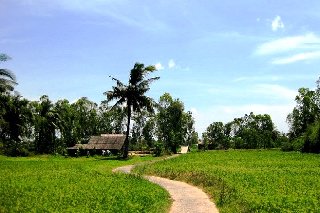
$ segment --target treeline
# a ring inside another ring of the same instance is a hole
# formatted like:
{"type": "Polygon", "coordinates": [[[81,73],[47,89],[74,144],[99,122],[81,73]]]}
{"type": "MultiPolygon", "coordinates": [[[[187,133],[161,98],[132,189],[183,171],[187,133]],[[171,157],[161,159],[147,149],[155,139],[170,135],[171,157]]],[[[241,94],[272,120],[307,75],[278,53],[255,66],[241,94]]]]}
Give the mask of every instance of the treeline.
{"type": "Polygon", "coordinates": [[[283,150],[288,151],[293,151],[291,150],[306,152],[316,153],[320,153],[320,77],[316,83],[316,89],[314,90],[307,88],[301,88],[298,90],[298,94],[295,99],[296,105],[291,113],[287,116],[287,120],[290,128],[289,133],[289,142],[283,146],[283,150]]]}
{"type": "Polygon", "coordinates": [[[227,149],[231,148],[236,149],[261,149],[281,147],[282,143],[287,141],[287,137],[283,134],[276,130],[271,118],[270,115],[265,114],[263,115],[256,115],[251,112],[250,115],[246,114],[242,117],[236,118],[232,121],[228,123],[224,124],[221,122],[214,122],[208,126],[206,130],[203,134],[204,148],[213,149],[227,149]]]}
{"type": "MultiPolygon", "coordinates": [[[[7,69],[0,69],[0,152],[12,156],[25,156],[31,153],[40,154],[66,153],[66,148],[73,146],[78,143],[87,143],[91,136],[103,134],[125,134],[126,138],[123,150],[123,157],[126,158],[128,154],[128,149],[156,149],[158,155],[164,150],[170,152],[177,153],[179,145],[197,143],[198,137],[194,129],[194,121],[191,112],[185,112],[184,105],[179,99],[174,99],[167,93],[161,96],[158,103],[144,95],[149,89],[149,84],[160,77],[146,78],[147,74],[157,70],[154,66],[145,66],[140,63],[136,63],[130,73],[129,84],[127,85],[112,77],[116,84],[111,90],[104,93],[107,97],[100,105],[84,97],[71,104],[67,99],[52,102],[47,95],[41,96],[39,101],[30,101],[20,96],[14,90],[16,79],[13,73],[7,69]]],[[[4,54],[0,54],[0,61],[6,61],[11,58],[4,54]]]]}
{"type": "MultiPolygon", "coordinates": [[[[14,156],[25,156],[31,153],[40,154],[66,153],[66,148],[74,145],[77,143],[87,143],[90,137],[94,135],[99,135],[104,133],[125,134],[126,119],[126,111],[125,107],[112,107],[105,101],[99,105],[84,97],[71,104],[68,100],[59,100],[55,102],[51,101],[48,96],[43,96],[37,101],[30,101],[16,95],[0,94],[0,147],[3,154],[14,156]]],[[[161,97],[156,109],[156,113],[152,114],[146,111],[142,111],[133,115],[133,122],[131,130],[130,149],[145,150],[153,148],[157,145],[162,147],[171,152],[177,152],[177,148],[182,144],[186,144],[197,143],[198,138],[194,128],[194,120],[190,112],[185,112],[183,103],[177,99],[174,99],[167,93],[161,97]]]]}
{"type": "Polygon", "coordinates": [[[239,149],[251,149],[274,148],[280,148],[284,151],[297,151],[311,153],[320,153],[320,77],[316,84],[316,89],[314,90],[307,88],[300,88],[295,99],[296,105],[291,113],[287,117],[287,121],[289,125],[289,132],[286,134],[280,133],[275,127],[270,116],[266,114],[262,115],[256,115],[251,112],[251,113],[239,118],[236,118],[232,121],[226,124],[219,122],[214,122],[208,126],[202,137],[204,142],[202,147],[210,149],[226,149],[230,148],[239,149]]]}

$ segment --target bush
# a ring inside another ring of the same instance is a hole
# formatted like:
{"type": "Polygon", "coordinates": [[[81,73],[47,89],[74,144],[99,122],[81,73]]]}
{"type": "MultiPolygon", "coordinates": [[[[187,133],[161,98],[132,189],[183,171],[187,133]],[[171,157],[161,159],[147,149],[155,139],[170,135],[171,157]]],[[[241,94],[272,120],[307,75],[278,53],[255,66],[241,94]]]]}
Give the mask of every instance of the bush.
{"type": "Polygon", "coordinates": [[[294,139],[296,140],[290,141],[285,141],[282,143],[281,150],[284,151],[299,151],[301,152],[305,142],[305,138],[303,136],[301,137],[294,139]]]}
{"type": "Polygon", "coordinates": [[[163,144],[159,142],[155,144],[154,153],[153,151],[154,155],[154,156],[158,157],[162,155],[163,151],[163,144]]]}
{"type": "Polygon", "coordinates": [[[305,134],[304,138],[305,138],[303,146],[301,150],[303,151],[301,152],[319,153],[320,153],[320,121],[318,121],[311,125],[309,126],[305,134]]]}
{"type": "Polygon", "coordinates": [[[8,156],[15,157],[20,156],[25,157],[30,155],[31,154],[28,148],[28,144],[22,141],[15,141],[9,140],[11,141],[6,141],[3,147],[3,153],[8,156]]]}

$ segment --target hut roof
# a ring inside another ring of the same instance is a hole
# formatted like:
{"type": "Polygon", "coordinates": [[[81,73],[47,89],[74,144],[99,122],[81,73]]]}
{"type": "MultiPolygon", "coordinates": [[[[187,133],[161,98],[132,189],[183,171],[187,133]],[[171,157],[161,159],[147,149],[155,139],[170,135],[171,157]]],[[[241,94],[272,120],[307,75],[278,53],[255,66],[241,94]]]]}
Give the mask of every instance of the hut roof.
{"type": "Polygon", "coordinates": [[[78,148],[87,149],[95,149],[116,150],[120,150],[122,147],[124,143],[125,139],[125,135],[121,134],[103,134],[100,136],[91,136],[90,140],[89,140],[88,144],[77,144],[74,146],[67,149],[80,149],[78,148]]]}

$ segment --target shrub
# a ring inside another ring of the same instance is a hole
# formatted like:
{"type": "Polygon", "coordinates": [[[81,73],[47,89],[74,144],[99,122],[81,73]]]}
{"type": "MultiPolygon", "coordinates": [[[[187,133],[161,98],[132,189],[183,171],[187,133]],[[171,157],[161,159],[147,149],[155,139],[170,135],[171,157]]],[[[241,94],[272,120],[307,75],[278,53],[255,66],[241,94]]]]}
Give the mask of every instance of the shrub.
{"type": "Polygon", "coordinates": [[[159,142],[155,144],[154,150],[153,154],[154,152],[154,156],[158,157],[162,155],[163,151],[163,144],[160,142],[159,142]]]}

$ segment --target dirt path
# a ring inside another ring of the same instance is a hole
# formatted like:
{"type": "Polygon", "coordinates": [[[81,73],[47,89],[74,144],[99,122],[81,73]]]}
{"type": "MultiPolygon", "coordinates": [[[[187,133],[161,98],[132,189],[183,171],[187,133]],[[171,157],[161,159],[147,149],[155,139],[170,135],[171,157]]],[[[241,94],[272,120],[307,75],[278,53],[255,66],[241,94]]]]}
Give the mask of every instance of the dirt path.
{"type": "MultiPolygon", "coordinates": [[[[168,191],[170,195],[173,200],[173,203],[170,210],[170,213],[217,213],[219,212],[214,203],[210,201],[209,196],[200,189],[183,182],[171,180],[164,178],[153,176],[145,176],[145,178],[152,182],[157,184],[164,188],[168,191]]],[[[135,165],[129,165],[127,166],[119,167],[113,170],[113,172],[119,172],[130,173],[134,166],[135,165]]]]}

